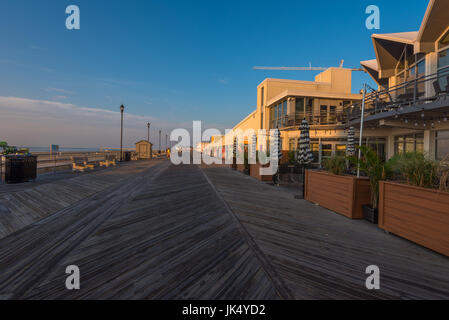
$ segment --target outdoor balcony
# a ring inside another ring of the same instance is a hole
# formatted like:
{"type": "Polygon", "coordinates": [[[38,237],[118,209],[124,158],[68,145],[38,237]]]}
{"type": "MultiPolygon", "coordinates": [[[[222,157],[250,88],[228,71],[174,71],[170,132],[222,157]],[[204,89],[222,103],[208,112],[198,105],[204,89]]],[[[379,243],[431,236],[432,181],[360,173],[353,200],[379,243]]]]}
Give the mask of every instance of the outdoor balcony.
{"type": "Polygon", "coordinates": [[[340,111],[334,111],[336,112],[322,113],[315,113],[309,112],[304,114],[288,115],[282,120],[280,120],[278,124],[274,121],[271,122],[271,128],[276,128],[277,126],[281,129],[287,129],[291,128],[297,130],[300,125],[305,118],[311,127],[319,126],[323,126],[331,128],[338,127],[344,127],[347,122],[347,116],[346,112],[340,111]]]}
{"type": "MultiPolygon", "coordinates": [[[[406,122],[413,121],[423,121],[447,119],[449,111],[449,67],[442,69],[437,73],[421,77],[390,88],[385,90],[374,91],[366,95],[365,102],[365,107],[364,122],[383,120],[381,119],[399,118],[406,119],[406,122]]],[[[361,120],[362,102],[345,109],[348,125],[353,126],[359,125],[361,120]]]]}

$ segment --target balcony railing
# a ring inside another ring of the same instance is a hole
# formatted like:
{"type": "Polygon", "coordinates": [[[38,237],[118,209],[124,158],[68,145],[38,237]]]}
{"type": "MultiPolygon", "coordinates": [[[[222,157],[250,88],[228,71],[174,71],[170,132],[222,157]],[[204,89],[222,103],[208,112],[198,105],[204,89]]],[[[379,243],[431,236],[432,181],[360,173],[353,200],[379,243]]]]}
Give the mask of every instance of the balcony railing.
{"type": "MultiPolygon", "coordinates": [[[[407,108],[425,104],[449,97],[449,66],[440,70],[438,73],[426,76],[419,77],[415,79],[390,88],[385,90],[375,91],[366,95],[365,102],[365,116],[368,116],[380,113],[398,110],[402,111],[407,108]]],[[[348,121],[358,120],[361,118],[362,102],[359,103],[345,110],[348,121]]]]}
{"type": "Polygon", "coordinates": [[[320,114],[312,113],[300,114],[287,116],[282,120],[278,123],[274,121],[271,122],[271,128],[276,128],[277,126],[280,128],[299,127],[304,119],[305,118],[308,122],[310,126],[342,126],[346,124],[347,120],[347,116],[346,112],[340,111],[336,111],[334,112],[324,113],[320,114]]]}

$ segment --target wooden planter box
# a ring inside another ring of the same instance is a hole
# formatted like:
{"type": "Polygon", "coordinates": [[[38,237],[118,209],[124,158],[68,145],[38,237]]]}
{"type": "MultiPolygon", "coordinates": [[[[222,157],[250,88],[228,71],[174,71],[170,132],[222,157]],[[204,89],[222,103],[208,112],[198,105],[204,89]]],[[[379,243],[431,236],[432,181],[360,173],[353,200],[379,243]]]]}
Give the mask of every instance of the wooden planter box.
{"type": "Polygon", "coordinates": [[[236,167],[237,167],[237,171],[242,172],[244,172],[244,168],[245,168],[244,164],[237,164],[236,167]]]}
{"type": "Polygon", "coordinates": [[[260,173],[260,169],[262,168],[266,168],[270,166],[270,164],[263,165],[259,164],[250,164],[250,173],[251,177],[255,178],[261,181],[268,182],[274,181],[273,180],[273,175],[267,175],[261,176],[260,173]]]}
{"type": "Polygon", "coordinates": [[[383,229],[447,256],[449,256],[449,193],[441,192],[437,190],[416,187],[397,183],[385,182],[380,182],[380,188],[379,211],[379,226],[383,229]]]}
{"type": "Polygon", "coordinates": [[[306,174],[305,199],[323,207],[352,219],[363,219],[363,212],[362,205],[371,205],[371,192],[368,178],[358,178],[354,176],[339,176],[328,173],[329,172],[307,170],[306,174]]]}

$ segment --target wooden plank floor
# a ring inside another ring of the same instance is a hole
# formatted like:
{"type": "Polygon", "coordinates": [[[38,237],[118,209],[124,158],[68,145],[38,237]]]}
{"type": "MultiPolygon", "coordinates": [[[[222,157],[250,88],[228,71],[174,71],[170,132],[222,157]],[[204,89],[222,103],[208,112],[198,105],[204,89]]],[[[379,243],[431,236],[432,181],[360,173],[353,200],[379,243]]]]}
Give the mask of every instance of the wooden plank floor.
{"type": "MultiPolygon", "coordinates": [[[[405,240],[386,233],[365,221],[353,221],[304,201],[294,200],[291,192],[269,186],[229,169],[216,167],[201,169],[197,166],[173,166],[167,161],[133,163],[129,166],[67,179],[59,179],[12,192],[2,192],[0,196],[10,196],[14,193],[27,192],[16,199],[42,209],[28,211],[33,218],[0,240],[0,298],[11,299],[449,299],[449,259],[405,240]],[[365,267],[375,264],[381,269],[381,291],[368,291],[365,287],[365,267]],[[68,265],[78,265],[81,271],[81,290],[71,292],[65,288],[65,270],[68,265]],[[91,191],[81,193],[72,198],[60,190],[80,190],[80,185],[91,191]],[[45,192],[59,194],[55,205],[51,197],[46,197],[45,192]]],[[[9,205],[10,212],[17,209],[9,205]]]]}
{"type": "Polygon", "coordinates": [[[386,233],[366,221],[354,221],[302,200],[295,200],[290,192],[261,183],[238,172],[225,168],[203,168],[204,171],[215,186],[219,193],[242,224],[276,272],[288,286],[295,299],[449,299],[449,258],[426,249],[408,241],[386,233]],[[368,265],[378,265],[381,273],[381,291],[368,291],[365,287],[365,270],[368,265]]]}
{"type": "Polygon", "coordinates": [[[155,161],[147,163],[143,162],[130,164],[124,164],[117,167],[97,170],[89,173],[77,173],[65,172],[40,176],[36,182],[22,184],[0,185],[0,239],[32,223],[48,216],[51,214],[78,202],[99,192],[114,186],[138,174],[157,162],[155,161]]]}
{"type": "Polygon", "coordinates": [[[277,299],[286,295],[277,282],[272,279],[266,265],[258,258],[238,224],[197,166],[172,166],[165,162],[148,169],[133,179],[71,205],[0,240],[0,297],[18,299],[277,299]],[[65,268],[69,265],[78,265],[81,271],[81,291],[70,291],[65,288],[65,268]]]}

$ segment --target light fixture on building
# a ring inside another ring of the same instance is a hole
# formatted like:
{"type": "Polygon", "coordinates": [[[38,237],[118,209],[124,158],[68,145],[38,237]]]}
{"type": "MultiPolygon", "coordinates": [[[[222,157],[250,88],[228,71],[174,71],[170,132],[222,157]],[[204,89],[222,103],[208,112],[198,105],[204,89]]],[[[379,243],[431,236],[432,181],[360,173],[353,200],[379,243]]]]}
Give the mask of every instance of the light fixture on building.
{"type": "Polygon", "coordinates": [[[418,122],[416,120],[414,126],[417,127],[418,126],[418,122]]]}
{"type": "Polygon", "coordinates": [[[425,113],[423,111],[421,114],[421,118],[424,118],[425,117],[425,113]]]}
{"type": "Polygon", "coordinates": [[[434,127],[435,125],[435,123],[433,121],[431,124],[431,127],[434,127]]]}
{"type": "Polygon", "coordinates": [[[427,123],[425,121],[423,124],[423,127],[427,127],[427,123]]]}
{"type": "Polygon", "coordinates": [[[448,118],[446,117],[442,120],[445,122],[449,121],[448,120],[448,118]]]}
{"type": "Polygon", "coordinates": [[[395,114],[395,118],[398,119],[399,117],[399,115],[397,114],[395,114]]]}
{"type": "Polygon", "coordinates": [[[408,122],[408,119],[406,119],[404,120],[405,124],[408,124],[409,120],[408,122]]]}

